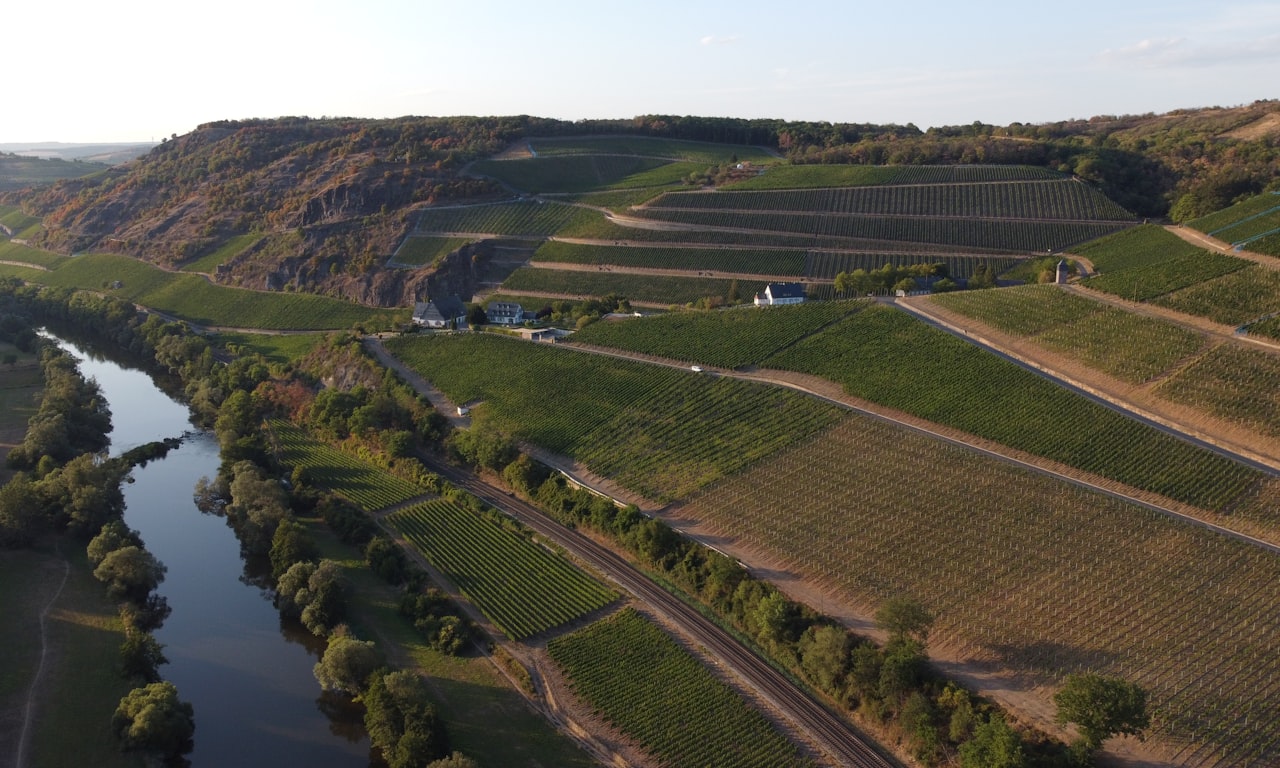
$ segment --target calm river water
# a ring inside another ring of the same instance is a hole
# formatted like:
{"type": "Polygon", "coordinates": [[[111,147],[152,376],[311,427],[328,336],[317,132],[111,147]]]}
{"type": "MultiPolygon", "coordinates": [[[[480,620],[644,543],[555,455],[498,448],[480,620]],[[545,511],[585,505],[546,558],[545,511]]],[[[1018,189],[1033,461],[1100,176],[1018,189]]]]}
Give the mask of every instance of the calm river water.
{"type": "MultiPolygon", "coordinates": [[[[169,661],[159,672],[177,686],[180,697],[193,705],[196,719],[195,748],[189,757],[194,768],[309,766],[342,768],[369,765],[369,744],[358,726],[335,724],[321,709],[323,702],[312,669],[323,646],[306,632],[283,628],[268,595],[245,579],[245,565],[233,532],[221,518],[201,513],[193,503],[193,487],[201,476],[215,476],[219,461],[216,439],[200,432],[163,458],[133,472],[134,482],[125,485],[126,524],[139,531],[147,547],[169,570],[159,590],[173,611],[156,635],[169,661]]],[[[83,375],[96,379],[113,411],[112,454],[159,439],[179,436],[192,431],[187,408],[164,394],[145,373],[93,356],[72,344],[60,342],[80,359],[83,375]]]]}

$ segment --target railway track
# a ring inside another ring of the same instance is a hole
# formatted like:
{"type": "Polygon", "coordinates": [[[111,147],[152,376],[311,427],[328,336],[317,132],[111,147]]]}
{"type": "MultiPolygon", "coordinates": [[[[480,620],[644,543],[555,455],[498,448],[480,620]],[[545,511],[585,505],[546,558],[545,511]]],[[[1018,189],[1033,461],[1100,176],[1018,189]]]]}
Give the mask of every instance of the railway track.
{"type": "Polygon", "coordinates": [[[828,709],[794,684],[784,675],[696,610],[658,585],[613,551],[551,519],[535,507],[509,495],[469,473],[425,456],[428,467],[453,483],[501,510],[595,568],[678,627],[690,638],[704,647],[719,663],[745,681],[801,732],[808,734],[836,765],[854,768],[897,768],[897,763],[887,758],[846,720],[828,709]]]}

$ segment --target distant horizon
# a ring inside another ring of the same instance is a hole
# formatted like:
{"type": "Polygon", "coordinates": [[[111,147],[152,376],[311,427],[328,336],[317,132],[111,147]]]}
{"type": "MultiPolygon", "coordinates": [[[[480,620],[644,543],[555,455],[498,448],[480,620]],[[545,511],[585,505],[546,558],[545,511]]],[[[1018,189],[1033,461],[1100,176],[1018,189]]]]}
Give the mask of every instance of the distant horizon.
{"type": "Polygon", "coordinates": [[[119,0],[111,5],[80,0],[15,0],[5,17],[11,29],[45,29],[56,18],[57,39],[28,33],[6,39],[9,60],[33,63],[23,72],[24,102],[0,123],[0,142],[151,143],[213,121],[297,115],[354,117],[534,115],[562,119],[626,119],[647,113],[796,121],[937,126],[1030,124],[1249,103],[1279,95],[1257,92],[1280,80],[1280,5],[1275,2],[1175,0],[1084,1],[1050,15],[1009,0],[982,0],[960,5],[929,0],[904,9],[820,0],[785,14],[762,0],[686,4],[663,0],[625,11],[582,0],[563,0],[551,11],[503,0],[479,0],[466,4],[404,0],[307,0],[293,5],[227,0],[215,12],[151,0],[119,0]],[[235,53],[216,53],[233,40],[235,53]]]}

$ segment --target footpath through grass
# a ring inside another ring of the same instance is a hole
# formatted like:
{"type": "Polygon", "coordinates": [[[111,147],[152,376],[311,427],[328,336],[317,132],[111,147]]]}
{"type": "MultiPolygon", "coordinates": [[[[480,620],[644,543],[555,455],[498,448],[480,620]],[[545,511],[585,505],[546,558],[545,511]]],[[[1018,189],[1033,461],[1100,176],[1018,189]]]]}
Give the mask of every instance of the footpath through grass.
{"type": "MultiPolygon", "coordinates": [[[[116,607],[105,598],[102,584],[94,579],[81,547],[73,542],[62,542],[63,550],[79,546],[80,551],[68,557],[71,566],[67,581],[46,622],[49,649],[42,684],[37,694],[35,718],[28,746],[29,764],[43,768],[134,767],[144,764],[138,756],[122,754],[109,725],[113,711],[132,686],[118,674],[119,648],[124,638],[116,607]]],[[[5,650],[0,656],[0,699],[4,715],[0,720],[0,748],[6,756],[14,754],[25,701],[40,655],[39,614],[62,582],[64,557],[47,550],[0,551],[0,608],[7,620],[0,624],[0,640],[5,650]]]]}

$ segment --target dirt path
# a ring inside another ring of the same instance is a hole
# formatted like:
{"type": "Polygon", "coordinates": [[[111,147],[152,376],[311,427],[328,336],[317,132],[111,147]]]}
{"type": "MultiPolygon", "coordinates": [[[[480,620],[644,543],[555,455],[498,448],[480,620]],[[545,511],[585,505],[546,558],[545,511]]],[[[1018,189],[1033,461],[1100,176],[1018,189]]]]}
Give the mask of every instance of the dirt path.
{"type": "Polygon", "coordinates": [[[33,720],[36,694],[40,687],[47,662],[49,651],[47,632],[47,616],[60,597],[69,577],[70,565],[66,559],[62,559],[63,572],[59,584],[47,603],[42,609],[39,615],[40,656],[25,702],[22,727],[18,739],[14,765],[18,768],[28,768],[27,753],[33,720]]]}
{"type": "Polygon", "coordinates": [[[0,260],[0,265],[4,265],[27,268],[45,272],[50,271],[48,267],[41,265],[25,262],[10,260],[0,260]]]}
{"type": "Polygon", "coordinates": [[[1187,242],[1199,247],[1249,260],[1275,270],[1280,270],[1280,258],[1242,249],[1237,250],[1230,244],[1183,225],[1165,225],[1165,229],[1187,242]]]}

